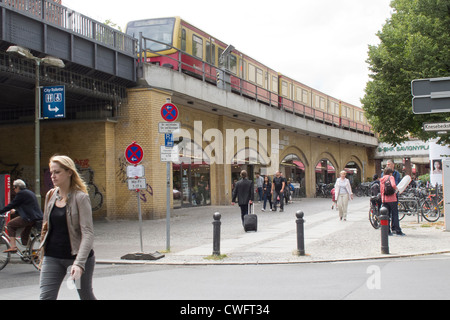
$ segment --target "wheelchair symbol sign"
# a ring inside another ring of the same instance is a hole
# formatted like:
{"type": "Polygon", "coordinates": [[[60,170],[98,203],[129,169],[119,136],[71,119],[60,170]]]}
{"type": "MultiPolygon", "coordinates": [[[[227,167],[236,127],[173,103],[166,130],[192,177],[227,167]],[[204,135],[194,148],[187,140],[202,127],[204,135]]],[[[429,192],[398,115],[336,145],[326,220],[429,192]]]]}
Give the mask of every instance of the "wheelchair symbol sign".
{"type": "Polygon", "coordinates": [[[42,115],[44,119],[65,118],[65,86],[54,86],[52,87],[43,87],[42,111],[42,115]]]}

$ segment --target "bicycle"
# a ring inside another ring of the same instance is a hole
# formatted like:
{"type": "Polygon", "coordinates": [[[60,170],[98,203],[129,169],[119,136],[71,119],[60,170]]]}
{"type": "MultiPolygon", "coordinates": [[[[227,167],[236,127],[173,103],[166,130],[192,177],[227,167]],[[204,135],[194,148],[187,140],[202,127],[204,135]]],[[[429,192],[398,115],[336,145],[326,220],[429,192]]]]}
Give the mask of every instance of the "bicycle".
{"type": "Polygon", "coordinates": [[[419,223],[420,216],[429,222],[436,222],[439,218],[441,214],[439,206],[439,200],[436,196],[429,193],[429,191],[423,188],[416,188],[418,189],[411,190],[406,194],[401,195],[398,200],[399,214],[399,222],[407,215],[413,215],[417,214],[417,219],[419,223]]]}
{"type": "Polygon", "coordinates": [[[435,222],[441,217],[441,213],[443,213],[443,201],[442,194],[440,193],[438,188],[434,189],[436,190],[429,190],[424,201],[424,207],[423,216],[427,221],[431,222],[435,222]]]}
{"type": "Polygon", "coordinates": [[[378,229],[381,227],[380,218],[381,197],[381,194],[376,195],[378,196],[371,196],[370,200],[369,219],[370,222],[373,227],[373,228],[378,229]]]}
{"type": "MultiPolygon", "coordinates": [[[[30,238],[27,245],[23,245],[20,239],[16,237],[16,242],[17,250],[16,254],[21,258],[23,262],[32,264],[37,270],[40,270],[40,256],[39,252],[40,242],[40,237],[41,235],[39,225],[40,227],[40,222],[37,222],[32,228],[30,235],[30,238]]],[[[11,256],[11,252],[3,252],[11,247],[10,239],[5,229],[7,219],[10,213],[9,211],[4,215],[0,215],[0,229],[1,233],[0,242],[0,271],[10,262],[11,256]]]]}
{"type": "Polygon", "coordinates": [[[361,184],[355,188],[354,192],[357,197],[371,196],[370,195],[370,182],[361,183],[361,184]]]}

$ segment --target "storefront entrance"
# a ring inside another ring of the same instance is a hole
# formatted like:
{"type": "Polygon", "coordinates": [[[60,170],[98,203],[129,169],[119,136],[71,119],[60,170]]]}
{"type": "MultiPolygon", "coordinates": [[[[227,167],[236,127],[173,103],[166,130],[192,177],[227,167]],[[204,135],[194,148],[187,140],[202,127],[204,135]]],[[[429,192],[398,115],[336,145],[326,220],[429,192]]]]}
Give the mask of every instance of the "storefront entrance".
{"type": "Polygon", "coordinates": [[[194,147],[201,148],[191,140],[186,138],[179,145],[179,155],[180,163],[173,163],[173,207],[177,208],[204,205],[211,205],[210,166],[208,157],[202,149],[202,162],[195,161],[194,154],[194,147]]]}
{"type": "Polygon", "coordinates": [[[197,164],[187,164],[183,163],[181,164],[173,164],[173,204],[174,208],[188,207],[190,206],[207,205],[211,205],[210,186],[210,167],[207,163],[197,164]]]}

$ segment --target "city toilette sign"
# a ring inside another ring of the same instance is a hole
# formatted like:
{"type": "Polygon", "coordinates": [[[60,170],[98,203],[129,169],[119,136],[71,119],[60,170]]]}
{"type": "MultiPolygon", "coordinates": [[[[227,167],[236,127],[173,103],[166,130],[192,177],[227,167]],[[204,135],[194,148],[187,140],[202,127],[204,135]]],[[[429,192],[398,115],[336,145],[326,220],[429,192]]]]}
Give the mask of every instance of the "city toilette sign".
{"type": "Polygon", "coordinates": [[[65,86],[52,86],[48,87],[43,87],[42,92],[42,117],[45,119],[50,119],[65,118],[65,86]]]}

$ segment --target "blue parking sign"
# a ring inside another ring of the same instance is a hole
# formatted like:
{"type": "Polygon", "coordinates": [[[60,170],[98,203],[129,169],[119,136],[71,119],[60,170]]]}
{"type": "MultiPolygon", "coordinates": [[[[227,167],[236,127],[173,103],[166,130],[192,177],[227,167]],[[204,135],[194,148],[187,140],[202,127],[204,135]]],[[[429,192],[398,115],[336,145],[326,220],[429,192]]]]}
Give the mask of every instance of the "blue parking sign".
{"type": "Polygon", "coordinates": [[[173,134],[171,133],[166,133],[165,136],[165,147],[174,147],[174,143],[173,134]]]}
{"type": "Polygon", "coordinates": [[[46,119],[65,118],[65,86],[52,86],[50,87],[43,87],[42,104],[41,103],[42,115],[45,120],[46,119]]]}

